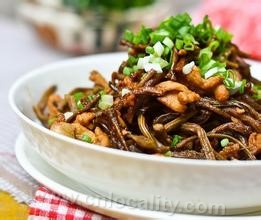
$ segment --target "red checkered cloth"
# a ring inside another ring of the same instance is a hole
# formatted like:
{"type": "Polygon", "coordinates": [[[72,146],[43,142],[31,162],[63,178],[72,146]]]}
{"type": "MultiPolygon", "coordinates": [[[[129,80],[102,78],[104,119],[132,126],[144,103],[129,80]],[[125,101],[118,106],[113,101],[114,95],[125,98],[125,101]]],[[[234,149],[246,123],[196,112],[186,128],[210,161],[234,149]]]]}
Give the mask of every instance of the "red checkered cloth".
{"type": "Polygon", "coordinates": [[[48,189],[44,187],[39,187],[35,194],[35,200],[30,204],[29,211],[29,219],[50,219],[55,220],[53,219],[66,220],[111,220],[112,218],[101,215],[72,203],[60,197],[48,189]]]}

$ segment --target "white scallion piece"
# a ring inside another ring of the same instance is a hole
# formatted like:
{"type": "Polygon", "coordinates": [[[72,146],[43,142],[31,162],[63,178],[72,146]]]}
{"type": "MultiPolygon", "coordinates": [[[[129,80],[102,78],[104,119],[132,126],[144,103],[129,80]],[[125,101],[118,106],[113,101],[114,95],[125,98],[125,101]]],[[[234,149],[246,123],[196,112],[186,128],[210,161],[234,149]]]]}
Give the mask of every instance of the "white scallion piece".
{"type": "Polygon", "coordinates": [[[151,56],[150,62],[152,63],[156,63],[160,64],[161,68],[162,68],[166,67],[169,63],[165,60],[160,57],[151,56]]]}
{"type": "Polygon", "coordinates": [[[174,44],[172,40],[168,37],[165,37],[163,41],[163,44],[170,48],[171,50],[173,48],[174,44]]]}
{"type": "Polygon", "coordinates": [[[225,72],[226,70],[226,68],[224,67],[220,68],[219,67],[218,72],[225,72]]]}
{"type": "Polygon", "coordinates": [[[104,110],[112,106],[113,104],[113,96],[111,95],[102,95],[100,100],[98,104],[98,107],[103,110],[104,110]]]}
{"type": "Polygon", "coordinates": [[[73,117],[73,112],[65,112],[64,114],[65,120],[68,120],[72,115],[73,117]]]}
{"type": "Polygon", "coordinates": [[[153,47],[156,55],[159,57],[161,57],[162,53],[163,55],[164,50],[164,46],[158,41],[153,47]]]}
{"type": "Polygon", "coordinates": [[[213,67],[215,68],[212,68],[205,73],[204,75],[205,79],[207,79],[214,75],[215,74],[219,72],[217,71],[219,71],[217,67],[213,67]]]}
{"type": "Polygon", "coordinates": [[[151,58],[150,56],[146,56],[142,58],[140,58],[138,59],[137,66],[139,69],[144,69],[144,65],[148,63],[149,63],[149,62],[151,58]]]}
{"type": "Polygon", "coordinates": [[[121,92],[122,97],[131,92],[129,89],[125,88],[123,88],[121,92]]]}
{"type": "Polygon", "coordinates": [[[161,67],[159,63],[149,63],[145,65],[144,68],[146,72],[149,72],[150,70],[154,70],[158,73],[162,73],[163,72],[161,67]]]}
{"type": "Polygon", "coordinates": [[[217,61],[211,60],[201,69],[209,70],[216,62],[217,61]]]}
{"type": "Polygon", "coordinates": [[[222,147],[226,147],[229,143],[229,139],[227,138],[225,138],[221,140],[220,143],[222,147]]]}
{"type": "MultiPolygon", "coordinates": [[[[242,84],[242,81],[235,81],[235,84],[233,88],[229,90],[230,95],[234,95],[235,94],[239,91],[242,84]]],[[[230,80],[232,81],[232,79],[227,79],[230,80]]]]}
{"type": "Polygon", "coordinates": [[[195,62],[193,61],[189,63],[184,66],[183,65],[182,71],[184,75],[185,73],[185,75],[190,73],[195,65],[195,62]]]}

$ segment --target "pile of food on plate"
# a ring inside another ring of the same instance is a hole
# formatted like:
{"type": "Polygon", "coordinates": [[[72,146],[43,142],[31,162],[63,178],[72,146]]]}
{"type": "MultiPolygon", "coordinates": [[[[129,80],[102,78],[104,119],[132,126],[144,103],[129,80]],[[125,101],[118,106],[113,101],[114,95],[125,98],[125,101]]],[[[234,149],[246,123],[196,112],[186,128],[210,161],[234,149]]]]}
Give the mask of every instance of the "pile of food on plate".
{"type": "Polygon", "coordinates": [[[222,160],[255,160],[261,158],[261,82],[251,77],[249,66],[243,59],[249,57],[231,42],[233,36],[221,28],[215,28],[206,15],[201,24],[194,25],[189,15],[185,13],[170,17],[163,21],[155,28],[142,27],[138,33],[134,33],[128,30],[125,31],[121,44],[128,47],[128,59],[122,62],[117,71],[113,72],[109,83],[96,69],[90,73],[90,78],[95,84],[93,88],[75,88],[63,97],[56,93],[56,86],[52,86],[45,91],[38,104],[34,105],[34,110],[41,123],[53,131],[76,139],[110,148],[169,157],[197,159],[222,160]]]}

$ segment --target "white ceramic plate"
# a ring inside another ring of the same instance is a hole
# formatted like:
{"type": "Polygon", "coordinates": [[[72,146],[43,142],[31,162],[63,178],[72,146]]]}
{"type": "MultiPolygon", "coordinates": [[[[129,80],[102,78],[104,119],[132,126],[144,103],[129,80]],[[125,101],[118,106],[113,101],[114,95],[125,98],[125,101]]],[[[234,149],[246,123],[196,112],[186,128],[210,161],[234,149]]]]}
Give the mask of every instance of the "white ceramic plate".
{"type": "MultiPolygon", "coordinates": [[[[179,204],[180,212],[189,212],[192,205],[195,212],[203,213],[201,209],[206,210],[205,214],[222,213],[231,214],[242,213],[259,210],[261,206],[261,178],[259,178],[261,171],[261,161],[219,161],[197,160],[159,157],[123,151],[90,144],[60,135],[45,128],[38,123],[32,108],[47,87],[53,84],[57,84],[62,95],[77,86],[92,86],[92,82],[88,81],[88,73],[94,69],[99,69],[108,80],[113,70],[117,69],[122,60],[126,59],[126,55],[121,53],[114,54],[103,54],[68,60],[45,66],[33,71],[16,81],[10,92],[10,102],[21,123],[24,134],[34,148],[47,162],[67,176],[91,188],[100,194],[110,198],[111,194],[124,199],[139,206],[144,201],[151,207],[160,206],[161,210],[171,211],[174,204],[179,204]]],[[[261,72],[260,63],[253,63],[257,75],[261,72]]]]}
{"type": "MultiPolygon", "coordinates": [[[[159,219],[194,220],[198,220],[202,219],[207,220],[213,220],[217,218],[216,216],[201,216],[181,214],[172,214],[172,213],[143,210],[131,207],[125,205],[110,201],[100,196],[88,188],[72,180],[56,170],[41,158],[26,139],[23,134],[20,134],[16,142],[16,157],[23,168],[36,180],[58,194],[67,199],[96,212],[113,217],[123,219],[146,219],[150,218],[159,219]]],[[[260,219],[259,213],[255,213],[250,216],[219,217],[220,220],[248,220],[246,219],[255,220],[260,219]]]]}

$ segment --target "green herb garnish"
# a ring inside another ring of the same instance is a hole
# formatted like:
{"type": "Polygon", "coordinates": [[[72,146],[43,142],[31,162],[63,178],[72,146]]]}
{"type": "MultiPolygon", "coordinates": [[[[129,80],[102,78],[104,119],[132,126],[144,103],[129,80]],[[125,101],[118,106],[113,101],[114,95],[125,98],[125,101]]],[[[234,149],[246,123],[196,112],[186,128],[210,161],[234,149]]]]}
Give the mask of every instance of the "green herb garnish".
{"type": "Polygon", "coordinates": [[[81,101],[81,100],[84,96],[84,93],[80,92],[73,94],[73,97],[74,99],[78,110],[82,110],[84,107],[81,101]]]}
{"type": "Polygon", "coordinates": [[[145,50],[146,52],[146,53],[150,54],[154,54],[154,52],[155,52],[153,47],[149,46],[148,47],[147,46],[145,50]]]}
{"type": "Polygon", "coordinates": [[[178,135],[174,135],[172,141],[171,146],[174,147],[182,140],[182,137],[178,135]]]}
{"type": "Polygon", "coordinates": [[[80,100],[76,103],[78,110],[82,110],[84,107],[81,101],[80,100]]]}
{"type": "Polygon", "coordinates": [[[149,43],[150,38],[150,34],[152,31],[152,29],[151,28],[147,28],[144,26],[142,26],[140,31],[135,35],[134,36],[132,42],[133,43],[137,45],[138,44],[142,44],[144,45],[149,43]]]}
{"type": "Polygon", "coordinates": [[[80,92],[76,92],[78,93],[73,94],[73,96],[76,102],[80,100],[84,97],[84,93],[80,92]]]}
{"type": "Polygon", "coordinates": [[[102,95],[99,101],[98,106],[100,109],[104,110],[111,107],[113,104],[113,97],[112,95],[108,95],[104,94],[105,95],[102,95]]]}
{"type": "Polygon", "coordinates": [[[133,69],[129,67],[124,67],[123,72],[124,75],[129,76],[133,73],[133,69]]]}
{"type": "Polygon", "coordinates": [[[86,134],[83,135],[81,140],[87,142],[88,143],[92,143],[92,139],[86,134]]]}
{"type": "Polygon", "coordinates": [[[88,95],[88,97],[87,97],[89,101],[95,100],[94,99],[94,95],[88,95]]]}
{"type": "Polygon", "coordinates": [[[172,16],[164,20],[153,30],[142,26],[141,30],[136,34],[128,30],[124,34],[124,39],[135,45],[140,44],[145,45],[145,54],[137,54],[134,59],[131,55],[128,60],[128,65],[123,70],[123,74],[129,76],[135,72],[133,67],[143,69],[147,72],[152,68],[159,73],[163,73],[163,69],[168,70],[172,65],[173,47],[177,50],[185,49],[187,51],[199,50],[198,56],[194,61],[199,68],[201,72],[202,77],[206,79],[217,75],[223,77],[223,82],[227,89],[229,89],[231,94],[238,93],[243,93],[247,82],[244,80],[240,81],[236,79],[235,75],[232,70],[227,69],[225,60],[227,59],[225,51],[226,52],[231,46],[232,35],[221,28],[214,28],[207,15],[200,24],[194,25],[190,16],[186,13],[175,16],[172,16]],[[163,64],[162,60],[166,61],[163,64]],[[159,64],[161,68],[158,68],[159,64]]]}
{"type": "Polygon", "coordinates": [[[134,37],[133,31],[132,33],[130,30],[125,30],[124,34],[123,35],[123,39],[125,39],[127,41],[132,42],[134,37]]]}
{"type": "Polygon", "coordinates": [[[220,145],[223,147],[226,147],[229,143],[229,142],[228,138],[225,138],[220,141],[220,145]]]}
{"type": "Polygon", "coordinates": [[[253,87],[253,91],[254,93],[253,98],[257,100],[261,99],[261,85],[254,85],[253,87]]]}
{"type": "Polygon", "coordinates": [[[100,90],[102,91],[99,91],[99,95],[102,96],[106,94],[104,90],[100,90]]]}
{"type": "Polygon", "coordinates": [[[52,126],[52,124],[58,119],[55,117],[53,118],[48,119],[48,123],[47,121],[48,125],[48,126],[52,126]]]}
{"type": "Polygon", "coordinates": [[[241,82],[241,84],[239,88],[239,93],[242,94],[243,94],[246,86],[247,81],[245,80],[247,79],[243,79],[241,82]]]}
{"type": "Polygon", "coordinates": [[[164,155],[167,157],[171,157],[172,156],[172,152],[171,151],[167,151],[164,155]]]}
{"type": "Polygon", "coordinates": [[[127,62],[129,66],[132,66],[136,64],[138,60],[139,59],[133,56],[129,56],[127,62]]]}
{"type": "Polygon", "coordinates": [[[178,50],[182,49],[184,44],[183,40],[177,39],[176,38],[175,45],[178,50]]]}

